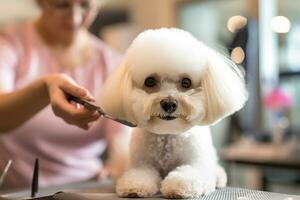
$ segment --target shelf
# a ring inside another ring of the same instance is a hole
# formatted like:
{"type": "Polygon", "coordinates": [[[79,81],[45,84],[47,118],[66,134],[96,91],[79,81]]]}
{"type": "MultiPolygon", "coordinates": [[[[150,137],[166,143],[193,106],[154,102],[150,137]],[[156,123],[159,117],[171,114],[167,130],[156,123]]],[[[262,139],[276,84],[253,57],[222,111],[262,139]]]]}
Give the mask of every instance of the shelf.
{"type": "Polygon", "coordinates": [[[289,78],[295,76],[300,76],[300,70],[298,71],[281,71],[279,75],[280,78],[289,78]]]}

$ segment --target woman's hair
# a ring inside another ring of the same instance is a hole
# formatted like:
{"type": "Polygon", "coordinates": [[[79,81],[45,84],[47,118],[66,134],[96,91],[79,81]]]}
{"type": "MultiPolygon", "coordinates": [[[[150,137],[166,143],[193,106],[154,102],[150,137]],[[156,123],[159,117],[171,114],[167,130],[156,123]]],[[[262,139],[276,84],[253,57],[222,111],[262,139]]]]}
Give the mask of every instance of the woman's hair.
{"type": "MultiPolygon", "coordinates": [[[[94,1],[97,6],[101,6],[107,3],[108,2],[110,1],[108,0],[91,0],[89,1],[94,1]]],[[[39,5],[41,5],[39,4],[43,1],[48,1],[46,0],[34,0],[38,6],[39,5]]]]}

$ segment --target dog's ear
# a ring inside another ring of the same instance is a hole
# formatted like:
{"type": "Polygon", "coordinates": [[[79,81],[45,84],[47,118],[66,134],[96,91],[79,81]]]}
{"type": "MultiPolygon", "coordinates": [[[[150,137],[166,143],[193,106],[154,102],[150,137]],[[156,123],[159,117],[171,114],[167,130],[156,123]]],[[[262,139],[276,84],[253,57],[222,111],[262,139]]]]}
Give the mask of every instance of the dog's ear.
{"type": "Polygon", "coordinates": [[[132,89],[132,80],[128,72],[128,68],[125,60],[108,78],[105,82],[99,99],[101,108],[107,113],[112,116],[121,119],[128,120],[133,122],[136,121],[132,119],[132,112],[130,109],[131,107],[129,101],[129,93],[132,89]]]}
{"type": "Polygon", "coordinates": [[[206,112],[201,124],[211,124],[216,122],[229,115],[242,108],[246,101],[248,96],[246,91],[244,79],[242,74],[238,68],[234,63],[224,56],[208,47],[206,53],[208,54],[207,69],[207,73],[202,81],[202,86],[204,90],[206,98],[206,112]]]}

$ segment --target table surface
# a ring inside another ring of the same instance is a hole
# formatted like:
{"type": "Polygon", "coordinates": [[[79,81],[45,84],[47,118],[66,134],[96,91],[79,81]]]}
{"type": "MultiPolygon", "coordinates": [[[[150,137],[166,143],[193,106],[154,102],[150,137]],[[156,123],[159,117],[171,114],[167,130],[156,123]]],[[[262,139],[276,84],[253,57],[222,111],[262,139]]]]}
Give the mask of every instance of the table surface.
{"type": "MultiPolygon", "coordinates": [[[[300,196],[290,195],[275,193],[259,191],[245,189],[239,188],[226,187],[226,188],[219,189],[205,196],[198,198],[200,200],[300,200],[300,196]]],[[[44,197],[37,198],[36,200],[132,200],[136,199],[141,200],[141,198],[120,198],[114,193],[74,193],[67,192],[69,193],[61,193],[48,196],[44,197]]],[[[148,200],[154,200],[163,199],[160,195],[150,198],[145,198],[148,200]]],[[[10,199],[5,200],[18,200],[16,199],[10,199]]],[[[1,200],[1,196],[0,199],[1,200]]]]}
{"type": "MultiPolygon", "coordinates": [[[[67,184],[59,186],[55,186],[44,188],[40,188],[37,194],[37,197],[52,195],[58,192],[62,191],[66,192],[93,193],[110,193],[114,192],[114,188],[113,183],[110,179],[103,179],[100,181],[90,181],[82,182],[67,184]]],[[[12,199],[19,199],[23,197],[30,197],[31,193],[31,189],[26,189],[28,190],[24,190],[16,192],[4,194],[0,194],[0,198],[1,197],[12,199]]]]}
{"type": "Polygon", "coordinates": [[[296,169],[300,170],[300,144],[292,143],[279,144],[267,143],[259,143],[248,141],[242,140],[244,141],[239,141],[231,145],[224,149],[219,152],[220,157],[222,160],[231,162],[249,164],[257,165],[283,168],[296,169]]]}

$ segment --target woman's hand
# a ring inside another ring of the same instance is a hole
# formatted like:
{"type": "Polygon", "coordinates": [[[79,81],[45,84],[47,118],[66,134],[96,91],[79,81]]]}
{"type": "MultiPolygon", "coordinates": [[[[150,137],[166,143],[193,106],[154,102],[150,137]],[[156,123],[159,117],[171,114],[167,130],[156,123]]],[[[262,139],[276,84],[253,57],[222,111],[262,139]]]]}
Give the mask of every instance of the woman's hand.
{"type": "Polygon", "coordinates": [[[69,94],[85,100],[94,101],[94,99],[88,91],[84,88],[75,83],[71,78],[66,75],[62,74],[53,74],[45,77],[45,81],[48,92],[50,103],[51,106],[55,115],[61,118],[66,122],[77,126],[85,130],[89,129],[90,123],[95,121],[101,116],[98,112],[85,109],[84,107],[75,103],[69,102],[67,98],[67,94],[69,94]]]}

